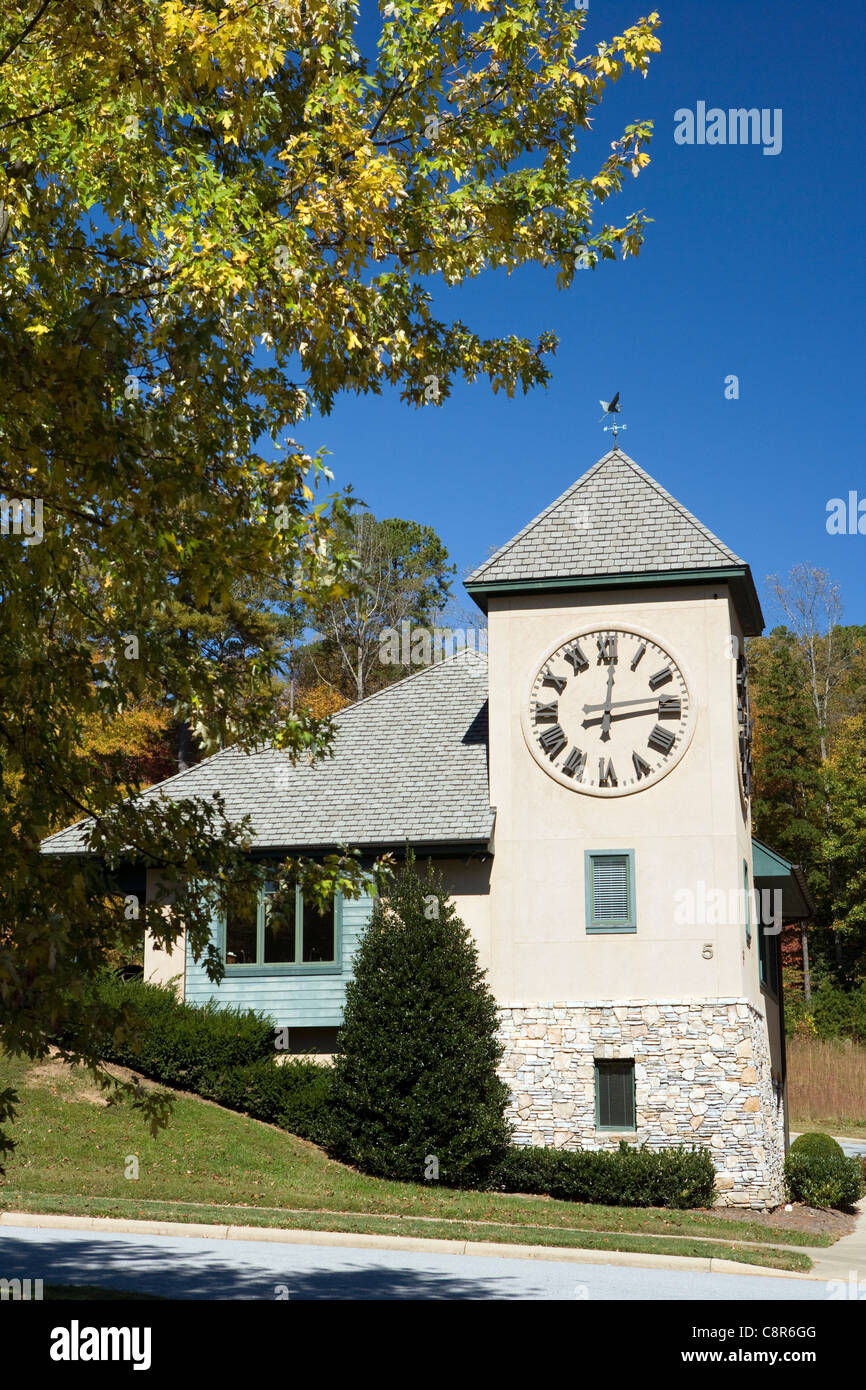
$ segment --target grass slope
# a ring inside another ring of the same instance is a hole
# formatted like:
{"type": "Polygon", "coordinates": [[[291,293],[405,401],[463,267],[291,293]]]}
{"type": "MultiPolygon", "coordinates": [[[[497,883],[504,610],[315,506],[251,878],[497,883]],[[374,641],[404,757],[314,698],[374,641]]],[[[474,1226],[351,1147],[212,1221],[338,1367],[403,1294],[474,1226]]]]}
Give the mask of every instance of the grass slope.
{"type": "Polygon", "coordinates": [[[53,1062],[38,1064],[1,1057],[0,1086],[16,1086],[23,1102],[12,1134],[18,1145],[0,1182],[0,1204],[4,1209],[343,1231],[365,1231],[601,1249],[636,1249],[741,1259],[783,1268],[809,1269],[808,1256],[766,1247],[829,1244],[831,1240],[796,1231],[770,1230],[747,1217],[733,1222],[704,1212],[599,1207],[535,1197],[466,1192],[374,1179],[328,1159],[320,1149],[270,1126],[187,1096],[178,1096],[169,1129],[152,1139],[135,1113],[125,1106],[108,1106],[87,1075],[53,1062]],[[138,1157],[139,1178],[125,1177],[129,1156],[138,1157]]]}

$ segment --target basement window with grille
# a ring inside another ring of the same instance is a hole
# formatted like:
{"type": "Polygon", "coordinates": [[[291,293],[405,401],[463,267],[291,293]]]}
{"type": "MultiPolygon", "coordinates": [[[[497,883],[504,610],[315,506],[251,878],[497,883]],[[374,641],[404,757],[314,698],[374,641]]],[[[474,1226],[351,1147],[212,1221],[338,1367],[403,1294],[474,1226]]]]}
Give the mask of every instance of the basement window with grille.
{"type": "Polygon", "coordinates": [[[605,1061],[595,1060],[596,1126],[597,1130],[632,1131],[636,1130],[635,1109],[635,1089],[634,1062],[630,1060],[605,1061]]]}
{"type": "Polygon", "coordinates": [[[586,929],[588,933],[636,932],[636,922],[633,849],[612,851],[585,851],[586,913],[586,929]]]}

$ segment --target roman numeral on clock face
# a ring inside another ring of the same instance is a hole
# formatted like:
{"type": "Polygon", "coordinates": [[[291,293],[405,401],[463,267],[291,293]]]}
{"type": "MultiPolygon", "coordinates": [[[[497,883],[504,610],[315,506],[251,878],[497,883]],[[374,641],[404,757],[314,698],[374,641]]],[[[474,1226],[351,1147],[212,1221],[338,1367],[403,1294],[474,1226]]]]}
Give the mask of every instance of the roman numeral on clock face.
{"type": "Polygon", "coordinates": [[[586,670],[589,666],[589,662],[578,642],[574,644],[565,650],[563,654],[564,658],[573,668],[576,674],[586,670]]]}
{"type": "Polygon", "coordinates": [[[652,731],[648,739],[648,746],[656,751],[666,755],[670,752],[674,745],[675,741],[675,735],[669,730],[657,724],[652,731]]]}
{"type": "Polygon", "coordinates": [[[558,723],[558,702],[554,701],[549,703],[536,702],[535,719],[537,723],[558,723]]]}
{"type": "Polygon", "coordinates": [[[558,676],[550,674],[545,674],[542,680],[542,685],[551,687],[555,689],[557,694],[561,694],[566,687],[567,683],[567,678],[563,676],[558,676]]]}
{"type": "Polygon", "coordinates": [[[638,781],[650,775],[651,769],[648,763],[634,750],[632,756],[635,773],[638,781]]]}
{"type": "Polygon", "coordinates": [[[573,746],[570,751],[567,758],[563,764],[561,769],[563,773],[570,777],[575,777],[581,781],[585,767],[587,758],[587,754],[575,746],[573,746]]]}
{"type": "Polygon", "coordinates": [[[650,689],[654,691],[672,679],[672,671],[669,665],[650,676],[648,682],[650,689]]]}
{"type": "Polygon", "coordinates": [[[636,670],[647,650],[647,644],[643,641],[630,664],[630,668],[633,672],[636,670]]]}
{"type": "Polygon", "coordinates": [[[607,635],[596,637],[598,653],[597,665],[606,664],[616,664],[618,659],[617,656],[617,635],[607,635]]]}
{"type": "Polygon", "coordinates": [[[678,697],[671,696],[669,697],[663,697],[659,699],[658,714],[659,718],[670,718],[679,720],[681,717],[681,699],[678,697]]]}
{"type": "Polygon", "coordinates": [[[599,758],[599,766],[598,783],[599,787],[616,787],[618,783],[612,760],[609,759],[599,758]]]}
{"type": "Polygon", "coordinates": [[[562,749],[567,745],[568,741],[558,722],[539,736],[539,743],[551,759],[555,758],[562,749]]]}

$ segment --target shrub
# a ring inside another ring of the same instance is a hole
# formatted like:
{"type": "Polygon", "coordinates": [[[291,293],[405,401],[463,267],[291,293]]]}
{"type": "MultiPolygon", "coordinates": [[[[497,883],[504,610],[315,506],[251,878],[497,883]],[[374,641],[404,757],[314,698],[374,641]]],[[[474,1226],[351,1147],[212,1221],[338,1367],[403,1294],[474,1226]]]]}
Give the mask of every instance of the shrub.
{"type": "Polygon", "coordinates": [[[272,1058],[260,1060],[213,1075],[205,1081],[201,1094],[227,1108],[246,1113],[254,1118],[265,1121],[318,1144],[325,1144],[328,1137],[328,1106],[332,1080],[332,1068],[301,1060],[292,1060],[280,1065],[272,1058]]]}
{"type": "Polygon", "coordinates": [[[849,1158],[840,1152],[840,1156],[824,1153],[794,1152],[793,1146],[786,1159],[784,1170],[789,1199],[817,1207],[839,1207],[852,1205],[865,1193],[861,1164],[858,1158],[849,1158]]]}
{"type": "Polygon", "coordinates": [[[129,1035],[105,1036],[100,1047],[103,1059],[126,1065],[169,1086],[199,1091],[208,1076],[273,1055],[273,1027],[269,1020],[257,1012],[218,1007],[211,1003],[200,1008],[178,1000],[172,990],[154,984],[107,977],[94,988],[100,1002],[124,1009],[129,1025],[129,1035]]]}
{"type": "Polygon", "coordinates": [[[810,1132],[802,1134],[791,1144],[789,1152],[818,1157],[826,1156],[833,1158],[844,1157],[844,1152],[841,1147],[832,1136],[819,1132],[810,1132]]]}
{"type": "MultiPolygon", "coordinates": [[[[242,1112],[323,1145],[328,1133],[328,1111],[332,1069],[306,1060],[291,1060],[278,1065],[274,1052],[274,1030],[270,1020],[257,1012],[219,1007],[212,1002],[200,1007],[179,1001],[172,990],[152,984],[123,981],[114,974],[105,976],[89,989],[89,1002],[125,1012],[130,1036],[103,1033],[98,1043],[102,1058],[134,1069],[166,1085],[190,1090],[230,1109],[242,1112]]],[[[74,1038],[68,1030],[64,1041],[74,1044],[74,1038]]]]}
{"type": "Polygon", "coordinates": [[[497,1039],[497,1008],[479,967],[475,945],[429,864],[424,878],[417,873],[410,853],[384,899],[378,899],[355,958],[355,980],[348,985],[345,1013],[334,1070],[330,1153],[376,1176],[418,1182],[429,1172],[428,1157],[438,1160],[438,1175],[448,1186],[483,1186],[507,1150],[511,1132],[503,1115],[509,1092],[495,1071],[503,1051],[497,1039]]]}
{"type": "Polygon", "coordinates": [[[573,1151],[544,1148],[512,1148],[497,1171],[497,1184],[504,1191],[547,1194],[556,1199],[613,1206],[656,1206],[682,1208],[710,1206],[714,1198],[715,1168],[707,1148],[672,1147],[659,1150],[631,1146],[622,1140],[617,1151],[573,1151]]]}

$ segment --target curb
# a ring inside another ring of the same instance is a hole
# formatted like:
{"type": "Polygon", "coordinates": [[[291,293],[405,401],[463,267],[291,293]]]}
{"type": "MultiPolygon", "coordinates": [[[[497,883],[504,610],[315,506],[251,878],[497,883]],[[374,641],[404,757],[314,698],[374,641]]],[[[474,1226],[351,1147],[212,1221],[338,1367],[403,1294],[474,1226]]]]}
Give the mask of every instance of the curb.
{"type": "Polygon", "coordinates": [[[471,1255],[508,1259],[528,1259],[585,1264],[619,1265],[642,1268],[673,1269],[795,1279],[815,1279],[814,1272],[798,1273],[713,1257],[679,1256],[641,1252],[473,1241],[314,1230],[232,1226],[102,1217],[86,1217],[5,1211],[0,1213],[0,1228],[20,1227],[221,1240],[237,1240],[315,1246],[471,1255]]]}

